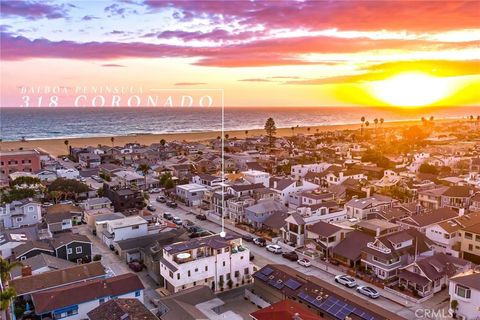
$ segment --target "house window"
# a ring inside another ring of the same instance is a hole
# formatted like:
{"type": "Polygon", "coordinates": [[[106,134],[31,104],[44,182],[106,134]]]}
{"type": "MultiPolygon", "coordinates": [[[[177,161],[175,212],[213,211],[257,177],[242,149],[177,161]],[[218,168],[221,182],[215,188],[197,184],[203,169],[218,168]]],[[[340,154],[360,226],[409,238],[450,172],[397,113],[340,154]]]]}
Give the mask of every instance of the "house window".
{"type": "Polygon", "coordinates": [[[136,291],[135,293],[135,297],[140,297],[141,293],[140,291],[136,291]]]}
{"type": "Polygon", "coordinates": [[[16,217],[16,222],[22,222],[23,220],[23,218],[21,217],[17,218],[16,217]]]}
{"type": "Polygon", "coordinates": [[[191,271],[189,269],[188,271],[188,277],[192,276],[191,275],[191,271]]]}
{"type": "Polygon", "coordinates": [[[235,271],[235,276],[237,279],[240,275],[240,272],[238,271],[239,270],[235,271]]]}
{"type": "Polygon", "coordinates": [[[181,279],[180,278],[180,273],[178,273],[177,276],[177,280],[181,279]]]}
{"type": "Polygon", "coordinates": [[[21,261],[25,261],[26,260],[26,256],[22,256],[20,259],[21,261]]]}
{"type": "Polygon", "coordinates": [[[246,275],[249,274],[249,268],[245,268],[244,270],[244,274],[246,275]]]}
{"type": "Polygon", "coordinates": [[[470,233],[466,232],[465,234],[465,238],[471,240],[472,238],[472,233],[470,233]]]}
{"type": "Polygon", "coordinates": [[[208,271],[208,266],[205,266],[205,271],[208,271]]]}
{"type": "Polygon", "coordinates": [[[72,248],[67,248],[67,254],[72,254],[73,252],[72,248]]]}
{"type": "Polygon", "coordinates": [[[132,226],[132,230],[139,229],[139,227],[137,224],[136,226],[132,226]]]}
{"type": "Polygon", "coordinates": [[[479,235],[475,235],[475,241],[480,242],[480,236],[479,235]]]}
{"type": "Polygon", "coordinates": [[[76,250],[76,254],[81,254],[82,252],[82,247],[80,246],[81,247],[76,247],[75,252],[76,250]]]}
{"type": "Polygon", "coordinates": [[[225,267],[226,266],[226,262],[224,260],[223,262],[223,267],[225,267]]]}
{"type": "Polygon", "coordinates": [[[169,274],[170,278],[173,278],[173,272],[171,271],[169,271],[169,274]]]}
{"type": "Polygon", "coordinates": [[[196,286],[196,281],[194,281],[193,284],[193,286],[196,286]]]}
{"type": "Polygon", "coordinates": [[[473,251],[473,246],[474,245],[470,244],[468,246],[468,251],[473,251]]]}
{"type": "Polygon", "coordinates": [[[100,298],[99,301],[100,305],[101,304],[105,302],[105,299],[104,298],[100,298]]]}
{"type": "Polygon", "coordinates": [[[463,298],[468,299],[470,299],[471,295],[471,289],[468,288],[457,284],[455,290],[456,295],[463,298]]]}

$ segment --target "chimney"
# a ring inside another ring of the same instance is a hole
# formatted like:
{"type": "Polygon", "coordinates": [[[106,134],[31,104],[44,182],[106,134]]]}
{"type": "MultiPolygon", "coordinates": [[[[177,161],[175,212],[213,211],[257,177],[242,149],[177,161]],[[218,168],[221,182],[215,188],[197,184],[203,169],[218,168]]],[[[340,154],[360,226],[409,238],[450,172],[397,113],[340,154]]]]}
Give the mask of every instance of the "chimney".
{"type": "Polygon", "coordinates": [[[31,276],[32,274],[32,270],[31,266],[26,265],[22,267],[21,271],[21,275],[22,277],[31,276]]]}
{"type": "Polygon", "coordinates": [[[295,313],[292,318],[292,320],[302,320],[302,318],[301,318],[299,313],[295,313]]]}

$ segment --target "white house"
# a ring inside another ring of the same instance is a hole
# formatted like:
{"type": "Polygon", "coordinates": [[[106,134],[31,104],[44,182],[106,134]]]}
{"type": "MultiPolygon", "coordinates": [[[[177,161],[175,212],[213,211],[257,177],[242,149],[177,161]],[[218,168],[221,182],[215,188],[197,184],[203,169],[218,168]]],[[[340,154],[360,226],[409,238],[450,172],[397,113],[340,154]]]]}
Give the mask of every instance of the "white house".
{"type": "Polygon", "coordinates": [[[121,219],[117,219],[110,221],[106,222],[107,226],[102,235],[103,242],[108,245],[112,244],[118,241],[128,239],[144,236],[148,234],[148,222],[143,218],[139,216],[132,216],[121,219]]]}
{"type": "Polygon", "coordinates": [[[177,196],[182,199],[185,204],[189,206],[196,206],[200,205],[203,199],[204,192],[208,190],[206,186],[194,183],[189,183],[191,184],[177,185],[175,191],[177,196]]]}
{"type": "Polygon", "coordinates": [[[57,169],[56,171],[57,175],[59,178],[72,179],[76,179],[80,176],[79,171],[73,168],[69,168],[71,169],[57,169]]]}
{"type": "Polygon", "coordinates": [[[319,186],[313,183],[306,181],[296,181],[292,179],[284,178],[270,178],[270,188],[277,194],[277,198],[284,204],[287,204],[290,195],[299,192],[313,190],[317,189],[319,186]]]}
{"type": "Polygon", "coordinates": [[[41,222],[42,218],[41,206],[40,203],[35,202],[30,199],[24,199],[20,201],[14,201],[11,203],[7,204],[6,203],[4,207],[0,207],[0,228],[18,228],[24,226],[33,225],[41,222]]]}
{"type": "Polygon", "coordinates": [[[474,319],[478,319],[480,312],[480,271],[476,270],[471,270],[466,272],[458,274],[450,278],[449,286],[450,304],[451,309],[453,305],[457,304],[456,309],[451,311],[456,314],[456,319],[467,320],[474,319]]]}
{"type": "Polygon", "coordinates": [[[304,177],[309,172],[321,173],[331,166],[331,164],[327,163],[318,163],[314,164],[307,164],[303,165],[301,164],[297,165],[293,165],[291,168],[291,175],[297,180],[299,180],[304,177]]]}
{"type": "Polygon", "coordinates": [[[241,172],[243,173],[244,179],[248,181],[253,184],[255,184],[262,183],[265,187],[269,187],[270,174],[269,173],[257,170],[250,170],[246,171],[241,172]]]}
{"type": "Polygon", "coordinates": [[[396,203],[399,201],[387,196],[375,195],[371,197],[353,199],[349,201],[344,205],[347,210],[347,214],[349,218],[356,218],[360,220],[366,218],[370,214],[392,207],[396,203]]]}
{"type": "Polygon", "coordinates": [[[216,235],[193,239],[188,241],[175,243],[164,247],[163,252],[163,256],[160,261],[160,271],[161,275],[164,279],[164,287],[169,291],[173,293],[199,285],[205,285],[210,287],[214,291],[220,291],[224,289],[230,289],[252,282],[253,265],[250,261],[250,252],[248,248],[243,245],[241,237],[228,234],[224,237],[216,235]]]}

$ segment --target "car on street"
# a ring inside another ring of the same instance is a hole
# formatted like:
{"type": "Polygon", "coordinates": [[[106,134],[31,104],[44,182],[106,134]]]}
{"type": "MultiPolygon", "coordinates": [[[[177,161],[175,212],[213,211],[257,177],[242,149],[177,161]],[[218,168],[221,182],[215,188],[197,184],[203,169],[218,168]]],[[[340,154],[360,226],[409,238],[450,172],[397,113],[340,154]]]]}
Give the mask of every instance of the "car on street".
{"type": "Polygon", "coordinates": [[[178,205],[177,204],[175,201],[167,201],[166,204],[168,207],[173,208],[177,208],[178,205]]]}
{"type": "Polygon", "coordinates": [[[267,243],[265,239],[260,237],[258,237],[253,239],[253,243],[257,245],[262,247],[266,246],[267,243]]]}
{"type": "Polygon", "coordinates": [[[291,261],[296,261],[298,260],[298,256],[296,252],[294,251],[290,251],[292,252],[286,252],[282,254],[282,257],[287,259],[291,261]]]}
{"type": "Polygon", "coordinates": [[[375,299],[379,298],[380,295],[378,291],[371,287],[367,286],[359,285],[356,289],[358,292],[369,297],[373,299],[375,299]]]}
{"type": "Polygon", "coordinates": [[[148,210],[152,212],[155,212],[156,211],[156,207],[151,204],[148,204],[147,207],[148,210]]]}
{"type": "Polygon", "coordinates": [[[91,178],[95,181],[101,183],[103,182],[103,179],[100,177],[96,175],[92,175],[91,178]]]}
{"type": "Polygon", "coordinates": [[[192,221],[187,219],[187,221],[186,219],[183,223],[183,227],[187,229],[190,227],[196,226],[195,225],[192,221]]]}
{"type": "Polygon", "coordinates": [[[139,272],[142,271],[143,268],[141,264],[140,263],[136,261],[131,261],[133,262],[128,263],[128,265],[131,270],[135,272],[139,272]]]}
{"type": "Polygon", "coordinates": [[[271,245],[267,245],[266,248],[267,251],[277,254],[281,254],[282,253],[282,249],[279,245],[269,244],[271,245]]]}
{"type": "Polygon", "coordinates": [[[357,286],[357,282],[356,281],[353,277],[346,275],[338,275],[336,276],[335,277],[335,282],[339,283],[346,286],[350,288],[357,286]]]}
{"type": "Polygon", "coordinates": [[[172,222],[179,226],[182,226],[183,222],[183,220],[179,217],[173,217],[172,222]]]}
{"type": "Polygon", "coordinates": [[[204,230],[200,232],[194,232],[189,234],[189,237],[192,238],[202,237],[206,236],[211,235],[211,233],[205,230],[204,230]]]}
{"type": "Polygon", "coordinates": [[[297,260],[297,263],[302,266],[306,267],[310,267],[311,265],[311,261],[308,259],[305,258],[297,260]]]}
{"type": "Polygon", "coordinates": [[[248,234],[244,235],[242,235],[242,239],[247,242],[252,242],[254,238],[254,237],[248,234]]]}
{"type": "Polygon", "coordinates": [[[204,221],[208,219],[207,218],[205,214],[198,214],[197,216],[196,214],[196,219],[204,221]]]}
{"type": "Polygon", "coordinates": [[[150,193],[160,193],[161,191],[161,189],[159,188],[152,188],[151,190],[150,188],[150,193]]]}
{"type": "Polygon", "coordinates": [[[192,233],[200,233],[204,231],[201,227],[194,225],[192,226],[190,226],[186,228],[187,230],[187,232],[192,233]]]}
{"type": "Polygon", "coordinates": [[[172,214],[167,212],[166,211],[163,215],[163,219],[164,218],[168,220],[172,220],[174,218],[172,214]]]}
{"type": "Polygon", "coordinates": [[[166,203],[167,201],[165,197],[163,196],[158,196],[157,198],[156,196],[156,201],[160,203],[166,203]]]}

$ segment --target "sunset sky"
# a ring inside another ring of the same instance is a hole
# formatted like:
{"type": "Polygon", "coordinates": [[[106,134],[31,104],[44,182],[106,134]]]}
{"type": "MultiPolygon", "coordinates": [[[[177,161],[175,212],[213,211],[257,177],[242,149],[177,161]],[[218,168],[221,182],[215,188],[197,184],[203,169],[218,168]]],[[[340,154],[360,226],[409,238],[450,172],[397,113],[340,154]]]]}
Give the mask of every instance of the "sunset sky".
{"type": "Polygon", "coordinates": [[[130,86],[149,88],[224,88],[226,106],[313,106],[374,105],[480,105],[480,1],[281,1],[144,1],[140,0],[63,2],[59,1],[1,1],[1,106],[17,106],[20,102],[19,86],[130,86]]]}

